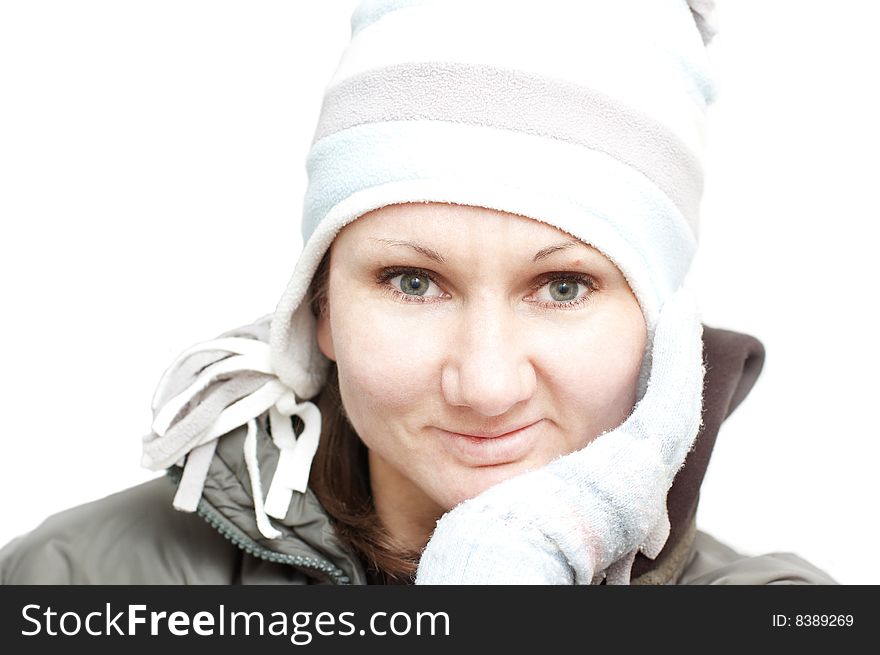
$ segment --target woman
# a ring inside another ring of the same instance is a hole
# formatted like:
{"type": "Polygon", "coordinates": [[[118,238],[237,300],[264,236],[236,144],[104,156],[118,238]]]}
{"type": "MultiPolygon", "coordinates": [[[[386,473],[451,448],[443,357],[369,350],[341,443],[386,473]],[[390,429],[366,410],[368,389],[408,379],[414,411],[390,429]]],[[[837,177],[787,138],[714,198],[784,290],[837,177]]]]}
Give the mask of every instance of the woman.
{"type": "Polygon", "coordinates": [[[572,3],[398,2],[364,2],[352,17],[353,40],[329,86],[310,156],[302,254],[275,314],[187,351],[170,367],[155,393],[153,433],[144,441],[144,465],[171,471],[178,490],[160,480],[60,515],[1,552],[3,582],[407,582],[666,583],[832,581],[795,556],[741,557],[696,530],[693,521],[699,487],[719,422],[743,399],[760,370],[761,346],[746,336],[701,329],[694,301],[682,285],[696,246],[704,114],[713,93],[703,47],[713,33],[709,3],[647,0],[578,3],[575,22],[572,3]]]}

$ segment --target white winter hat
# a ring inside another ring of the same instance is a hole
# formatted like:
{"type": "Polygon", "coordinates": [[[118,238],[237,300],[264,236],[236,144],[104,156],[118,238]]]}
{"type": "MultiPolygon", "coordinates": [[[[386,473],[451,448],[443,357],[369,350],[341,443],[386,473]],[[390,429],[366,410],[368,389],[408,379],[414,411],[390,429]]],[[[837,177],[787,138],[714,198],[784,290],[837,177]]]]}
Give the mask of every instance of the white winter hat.
{"type": "Polygon", "coordinates": [[[625,275],[644,312],[650,338],[662,302],[682,283],[695,251],[702,183],[706,107],[714,95],[704,44],[714,33],[710,1],[671,0],[365,0],[352,16],[352,39],[327,90],[307,165],[309,177],[302,223],[304,248],[271,325],[272,364],[278,377],[302,398],[311,398],[321,390],[329,362],[317,348],[315,319],[305,298],[316,269],[340,228],[368,212],[389,204],[430,201],[480,206],[522,215],[554,226],[601,250],[625,275]]]}

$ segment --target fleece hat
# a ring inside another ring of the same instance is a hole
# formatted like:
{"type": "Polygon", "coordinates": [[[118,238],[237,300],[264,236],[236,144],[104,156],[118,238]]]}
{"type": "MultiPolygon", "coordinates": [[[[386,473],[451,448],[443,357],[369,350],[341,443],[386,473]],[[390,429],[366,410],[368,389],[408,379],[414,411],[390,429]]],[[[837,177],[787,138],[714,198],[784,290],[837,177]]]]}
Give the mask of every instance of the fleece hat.
{"type": "Polygon", "coordinates": [[[550,224],[599,249],[623,272],[640,304],[651,336],[662,303],[682,283],[695,252],[702,190],[706,109],[714,94],[704,43],[713,33],[711,3],[675,0],[365,0],[352,16],[352,39],[326,92],[307,166],[309,180],[302,219],[303,251],[272,320],[271,345],[274,372],[303,399],[315,396],[322,387],[329,362],[316,348],[316,321],[305,298],[315,270],[340,229],[363,214],[389,204],[430,201],[480,206],[517,214],[550,224]]]}
{"type": "Polygon", "coordinates": [[[303,250],[274,315],[185,351],[167,371],[154,396],[154,431],[144,439],[144,465],[153,468],[186,464],[175,507],[195,510],[216,439],[236,426],[249,425],[245,449],[260,529],[266,537],[277,536],[266,516],[284,517],[293,491],[304,491],[320,431],[320,414],[311,400],[322,390],[330,361],[319,351],[308,293],[315,271],[340,229],[360,216],[386,205],[413,202],[437,202],[479,206],[525,216],[552,225],[597,248],[621,269],[643,310],[650,343],[661,307],[683,281],[695,253],[702,191],[706,111],[714,93],[705,46],[715,32],[710,0],[364,0],[352,14],[352,38],[327,89],[307,163],[308,181],[302,217],[303,250]],[[256,457],[254,418],[268,411],[273,440],[282,453],[264,507],[256,457]],[[307,429],[294,436],[290,416],[299,415],[307,429]]]}

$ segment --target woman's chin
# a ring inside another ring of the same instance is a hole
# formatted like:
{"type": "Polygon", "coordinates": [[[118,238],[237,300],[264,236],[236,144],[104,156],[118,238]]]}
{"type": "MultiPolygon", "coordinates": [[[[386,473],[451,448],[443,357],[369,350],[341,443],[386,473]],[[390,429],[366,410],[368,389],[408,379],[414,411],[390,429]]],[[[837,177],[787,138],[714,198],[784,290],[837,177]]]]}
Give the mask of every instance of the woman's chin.
{"type": "Polygon", "coordinates": [[[459,475],[457,481],[448,486],[446,496],[442,505],[448,510],[465,501],[475,497],[494,486],[523,473],[539,468],[541,464],[523,460],[502,465],[482,467],[469,467],[459,475]]]}

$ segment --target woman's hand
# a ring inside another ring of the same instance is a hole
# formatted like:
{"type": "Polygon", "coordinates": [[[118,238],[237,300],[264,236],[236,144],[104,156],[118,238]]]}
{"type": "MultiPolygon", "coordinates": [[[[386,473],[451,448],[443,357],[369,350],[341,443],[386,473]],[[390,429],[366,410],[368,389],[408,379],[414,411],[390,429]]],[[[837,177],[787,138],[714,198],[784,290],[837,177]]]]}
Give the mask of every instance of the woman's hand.
{"type": "Polygon", "coordinates": [[[591,584],[609,570],[615,572],[615,581],[629,582],[629,570],[638,549],[655,558],[669,535],[666,495],[694,442],[701,423],[703,375],[702,329],[693,293],[681,288],[663,305],[653,340],[651,373],[645,395],[622,426],[600,436],[579,451],[561,457],[539,469],[511,478],[458,505],[440,519],[420,559],[416,584],[591,584]]]}

